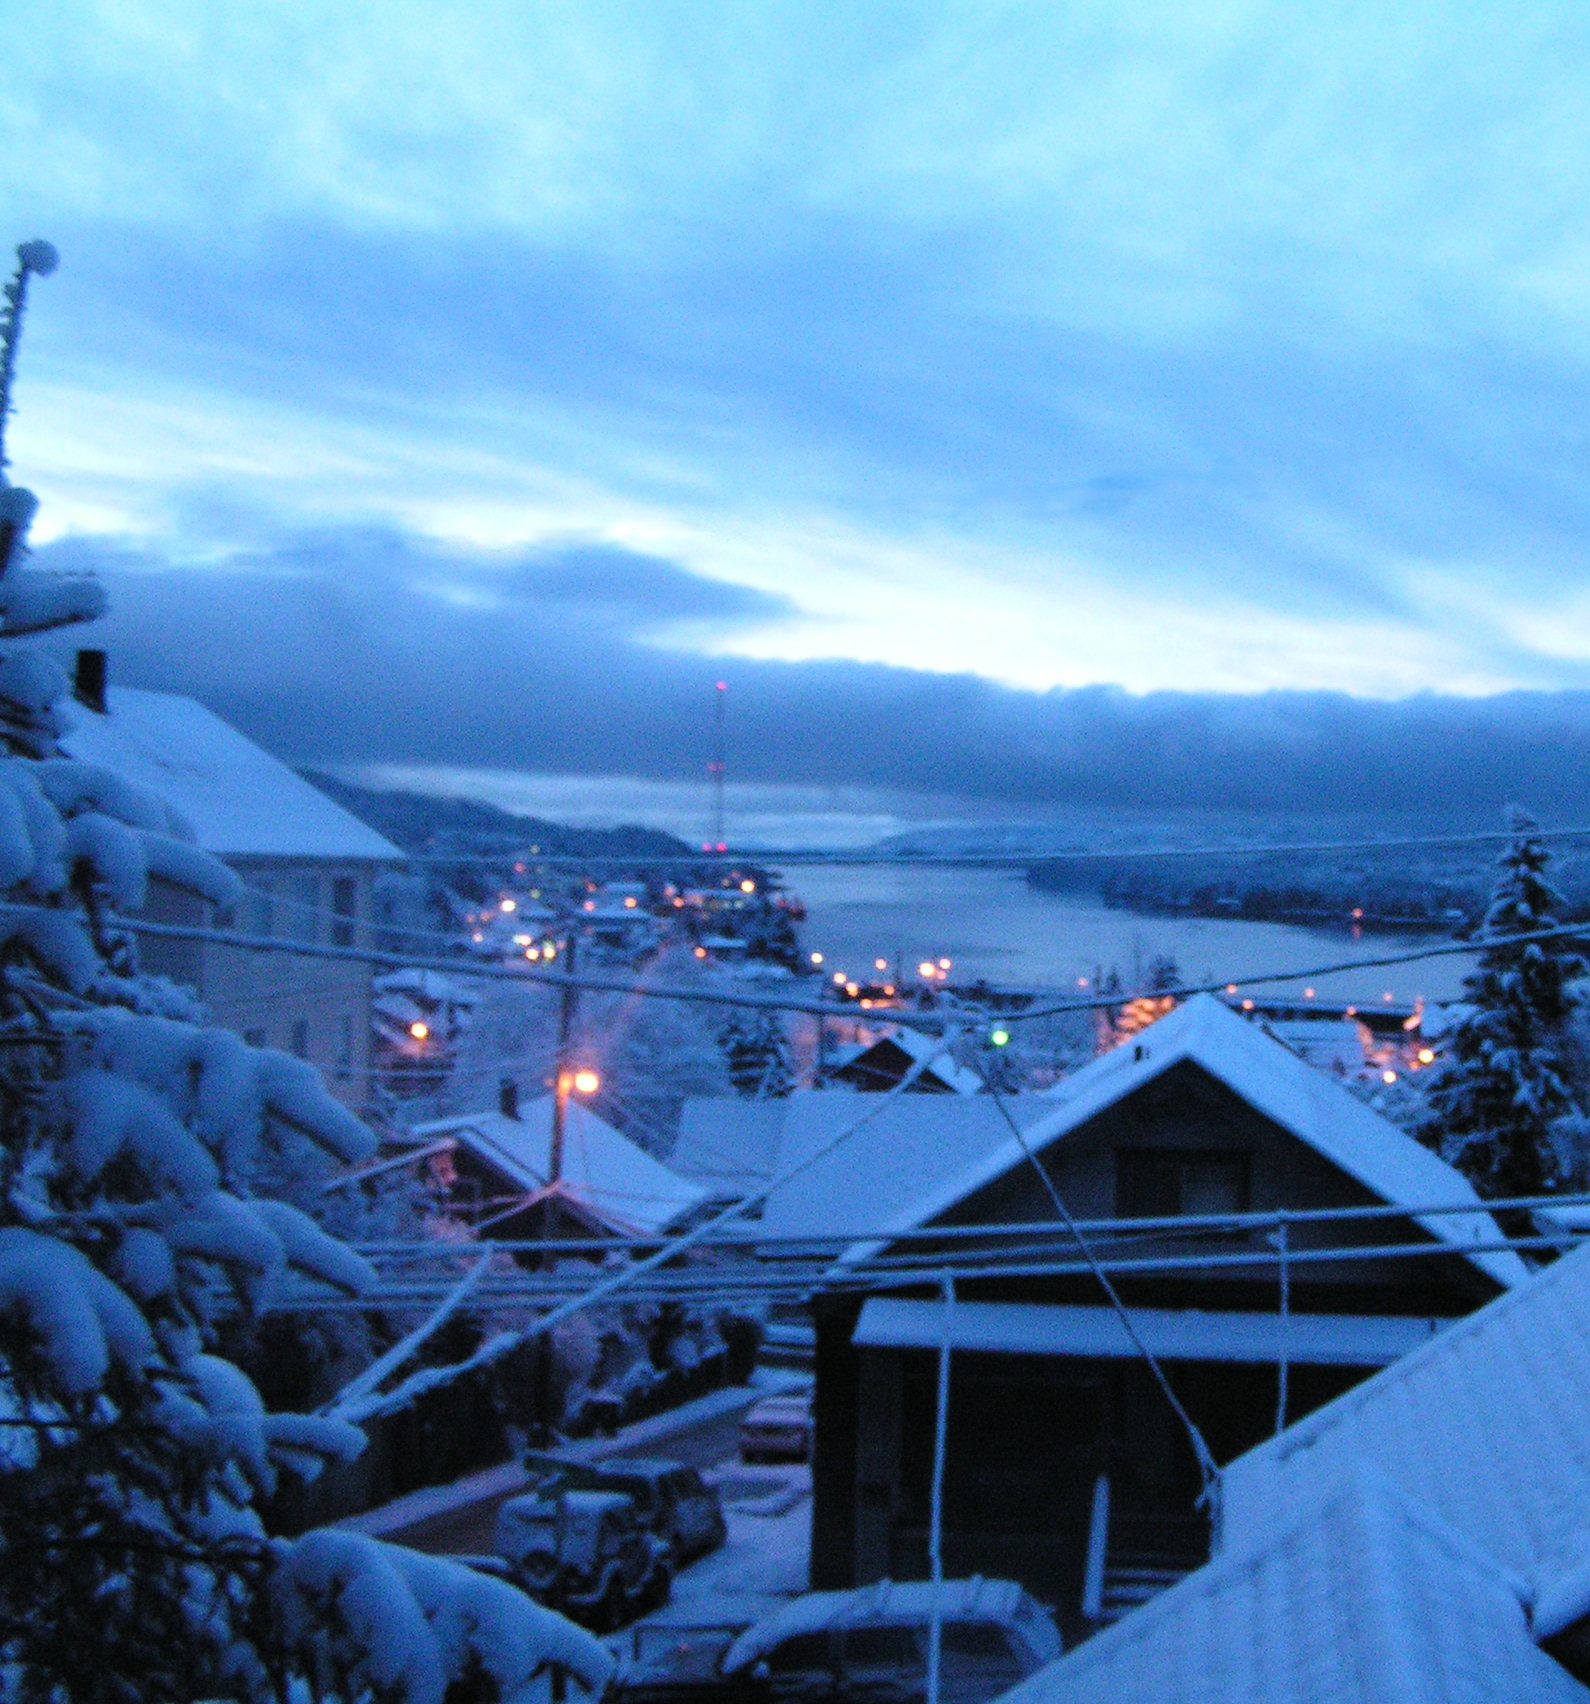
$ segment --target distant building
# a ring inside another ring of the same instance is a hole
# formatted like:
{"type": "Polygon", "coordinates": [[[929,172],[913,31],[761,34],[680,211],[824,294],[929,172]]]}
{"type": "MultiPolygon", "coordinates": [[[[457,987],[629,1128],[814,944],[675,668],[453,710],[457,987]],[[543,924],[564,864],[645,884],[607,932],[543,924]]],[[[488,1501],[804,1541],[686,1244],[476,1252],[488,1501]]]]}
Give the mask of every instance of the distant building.
{"type": "MultiPolygon", "coordinates": [[[[243,880],[247,892],[230,924],[243,934],[337,947],[369,946],[374,879],[404,859],[396,847],[323,795],[289,768],[190,697],[115,686],[107,691],[103,712],[73,701],[61,746],[71,758],[97,765],[164,799],[188,821],[200,846],[225,861],[243,880]]],[[[369,1098],[371,971],[369,965],[146,936],[138,949],[144,968],[195,989],[215,1024],[235,1030],[251,1043],[295,1053],[317,1067],[340,1099],[357,1108],[369,1098]]],[[[214,922],[201,900],[154,881],[144,915],[152,921],[192,926],[214,922]]]]}
{"type": "MultiPolygon", "coordinates": [[[[905,1076],[938,1048],[937,1040],[912,1030],[901,1030],[843,1054],[827,1073],[832,1081],[866,1092],[886,1092],[895,1088],[905,1076]]],[[[979,1093],[985,1086],[976,1072],[959,1065],[946,1051],[919,1073],[903,1092],[970,1095],[979,1093]]]]}

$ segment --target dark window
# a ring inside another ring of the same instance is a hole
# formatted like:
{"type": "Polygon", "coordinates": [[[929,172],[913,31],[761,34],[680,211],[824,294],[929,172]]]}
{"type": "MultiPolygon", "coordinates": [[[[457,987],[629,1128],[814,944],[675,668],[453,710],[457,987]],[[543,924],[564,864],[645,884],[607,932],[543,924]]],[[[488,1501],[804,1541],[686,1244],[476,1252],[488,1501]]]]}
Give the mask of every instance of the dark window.
{"type": "Polygon", "coordinates": [[[309,1055],[309,1023],[307,1019],[301,1019],[294,1022],[291,1029],[290,1050],[301,1059],[307,1059],[309,1055]]]}
{"type": "Polygon", "coordinates": [[[918,1643],[917,1630],[911,1626],[885,1626],[851,1628],[845,1631],[842,1662],[845,1667],[911,1669],[920,1665],[922,1658],[918,1643]]]}
{"type": "Polygon", "coordinates": [[[1123,1218],[1143,1218],[1191,1215],[1212,1216],[1245,1212],[1249,1204],[1249,1156],[1246,1152],[1145,1149],[1123,1149],[1116,1152],[1116,1214],[1123,1218]]]}
{"type": "Polygon", "coordinates": [[[332,943],[339,946],[350,946],[354,944],[354,922],[356,915],[356,883],[353,877],[335,877],[332,883],[332,908],[334,916],[332,927],[332,943]]]}
{"type": "Polygon", "coordinates": [[[267,1046],[267,1031],[263,1028],[251,1028],[244,1031],[243,1038],[248,1047],[263,1048],[267,1046]]]}

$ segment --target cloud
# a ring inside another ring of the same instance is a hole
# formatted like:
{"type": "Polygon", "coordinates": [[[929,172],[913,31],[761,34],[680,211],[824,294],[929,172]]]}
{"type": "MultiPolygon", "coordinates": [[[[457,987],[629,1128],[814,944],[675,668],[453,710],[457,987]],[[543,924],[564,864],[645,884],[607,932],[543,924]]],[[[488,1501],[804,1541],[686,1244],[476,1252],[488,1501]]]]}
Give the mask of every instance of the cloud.
{"type": "Polygon", "coordinates": [[[710,579],[669,561],[606,544],[573,544],[536,551],[521,565],[496,581],[502,594],[550,606],[630,634],[683,627],[716,629],[789,619],[800,613],[794,600],[752,587],[710,579]]]}
{"type": "MultiPolygon", "coordinates": [[[[714,679],[729,681],[731,764],[737,779],[817,787],[863,787],[1031,810],[1070,804],[1417,812],[1487,824],[1514,797],[1561,819],[1590,809],[1590,692],[1534,693],[1373,701],[1324,692],[1130,694],[1114,687],[1020,692],[971,675],[936,674],[844,660],[789,662],[712,658],[651,640],[563,598],[501,596],[502,560],[447,553],[382,532],[279,537],[276,545],[198,567],[175,565],[108,542],[80,539],[40,550],[42,566],[102,567],[113,601],[106,627],[114,680],[193,694],[287,759],[310,764],[392,764],[682,780],[701,776],[710,739],[714,679]]],[[[702,608],[739,608],[732,587],[717,607],[712,584],[676,565],[607,551],[597,559],[616,585],[637,591],[628,616],[650,623],[657,587],[689,588],[702,608]]],[[[568,557],[520,567],[529,578],[571,571],[568,557]]]]}

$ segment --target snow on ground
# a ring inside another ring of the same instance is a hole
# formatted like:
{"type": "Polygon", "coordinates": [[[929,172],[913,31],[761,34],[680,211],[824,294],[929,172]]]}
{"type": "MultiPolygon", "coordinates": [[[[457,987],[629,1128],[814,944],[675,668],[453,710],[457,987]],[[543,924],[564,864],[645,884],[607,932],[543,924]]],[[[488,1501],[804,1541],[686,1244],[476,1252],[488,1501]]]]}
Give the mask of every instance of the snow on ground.
{"type": "Polygon", "coordinates": [[[746,1466],[730,1462],[704,1476],[718,1486],[724,1502],[728,1536],[724,1545],[684,1570],[675,1580],[670,1602],[648,1620],[667,1624],[748,1622],[761,1617],[807,1589],[811,1519],[811,1477],[808,1465],[746,1466]]]}

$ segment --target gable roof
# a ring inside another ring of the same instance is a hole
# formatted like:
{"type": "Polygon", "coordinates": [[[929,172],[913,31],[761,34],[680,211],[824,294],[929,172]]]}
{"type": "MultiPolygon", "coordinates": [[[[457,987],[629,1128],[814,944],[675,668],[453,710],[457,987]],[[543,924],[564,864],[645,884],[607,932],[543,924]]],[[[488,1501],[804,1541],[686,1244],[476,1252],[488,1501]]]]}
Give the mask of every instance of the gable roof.
{"type": "Polygon", "coordinates": [[[1274,1520],[1274,1510],[1317,1496],[1360,1463],[1371,1460],[1388,1479],[1500,1560],[1532,1578],[1562,1563],[1590,1506],[1590,1249],[1586,1245],[1450,1327],[1437,1338],[1226,1466],[1221,1475],[1221,1530],[1224,1543],[1238,1547],[1258,1542],[1274,1520]]]}
{"type": "Polygon", "coordinates": [[[1289,1501],[1284,1524],[1259,1547],[1224,1554],[1007,1693],[1001,1704],[1298,1704],[1451,1704],[1457,1700],[1509,1700],[1511,1704],[1585,1704],[1590,1692],[1534,1644],[1526,1611],[1529,1583],[1369,1472],[1338,1484],[1324,1500],[1301,1506],[1289,1501]]]}
{"type": "Polygon", "coordinates": [[[716,1200],[738,1199],[764,1186],[776,1171],[781,1134],[792,1102],[797,1096],[756,1099],[735,1095],[690,1097],[682,1108],[678,1137],[669,1155],[670,1168],[700,1184],[716,1200]]]}
{"type": "Polygon", "coordinates": [[[776,1160],[780,1172],[821,1153],[808,1168],[771,1193],[763,1209],[763,1229],[780,1235],[824,1237],[874,1237],[881,1231],[913,1228],[920,1197],[947,1176],[958,1176],[968,1164],[1006,1153],[1014,1145],[1006,1113],[1024,1130],[1051,1110],[1047,1097],[931,1094],[887,1096],[837,1092],[810,1092],[790,1096],[776,1160]],[[841,1142],[842,1132],[864,1118],[868,1121],[841,1142]]]}
{"type": "Polygon", "coordinates": [[[403,852],[324,795],[288,767],[191,697],[125,687],[111,687],[107,694],[108,713],[100,715],[73,701],[66,708],[68,727],[59,744],[69,757],[102,767],[163,799],[188,821],[200,846],[219,856],[272,856],[403,862],[403,852]]]}
{"type": "MultiPolygon", "coordinates": [[[[1409,1215],[1424,1229],[1505,1287],[1518,1283],[1528,1274],[1517,1254],[1474,1246],[1502,1241],[1500,1231],[1463,1175],[1258,1027],[1233,1013],[1211,995],[1197,995],[1129,1040],[1096,1059],[1040,1098],[1048,1113],[1024,1128],[1025,1145],[1035,1153],[1048,1148],[1178,1065],[1191,1062],[1391,1206],[1475,1208],[1474,1212],[1409,1215]]],[[[928,1224],[1026,1160],[1023,1148],[1006,1128],[1004,1140],[967,1154],[964,1163],[923,1177],[893,1219],[878,1215],[890,1237],[928,1224]]],[[[854,1259],[881,1246],[874,1243],[849,1252],[854,1259]]]]}
{"type": "MultiPolygon", "coordinates": [[[[871,1055],[878,1054],[881,1059],[888,1050],[894,1050],[905,1056],[907,1070],[933,1055],[940,1047],[939,1039],[911,1029],[902,1029],[842,1052],[830,1070],[833,1075],[854,1072],[859,1066],[864,1073],[870,1068],[865,1063],[871,1055]]],[[[920,1074],[920,1078],[935,1078],[951,1092],[961,1095],[974,1095],[984,1092],[985,1086],[977,1072],[956,1062],[948,1052],[943,1052],[920,1074]]],[[[880,1063],[876,1070],[879,1076],[886,1075],[887,1068],[880,1063]]]]}
{"type": "MultiPolygon", "coordinates": [[[[708,1199],[706,1191],[671,1170],[601,1119],[583,1103],[571,1098],[566,1109],[562,1189],[580,1208],[621,1234],[654,1235],[667,1229],[708,1199]]],[[[439,1120],[416,1126],[410,1134],[417,1142],[447,1137],[470,1150],[480,1160],[529,1195],[548,1186],[553,1100],[552,1095],[521,1103],[518,1119],[493,1111],[439,1120]]]]}

